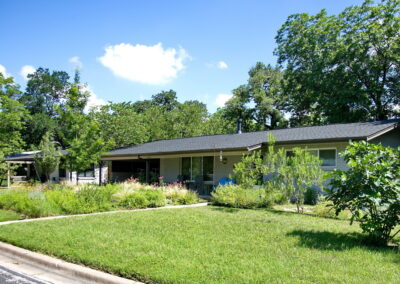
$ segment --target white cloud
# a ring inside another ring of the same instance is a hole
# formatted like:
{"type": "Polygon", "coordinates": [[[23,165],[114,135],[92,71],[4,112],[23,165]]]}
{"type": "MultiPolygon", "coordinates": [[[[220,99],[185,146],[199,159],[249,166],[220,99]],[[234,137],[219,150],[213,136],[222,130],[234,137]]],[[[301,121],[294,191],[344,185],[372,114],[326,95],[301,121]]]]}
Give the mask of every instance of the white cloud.
{"type": "Polygon", "coordinates": [[[231,94],[218,94],[216,98],[215,103],[218,107],[224,107],[227,101],[228,101],[234,96],[231,94]]]}
{"type": "Polygon", "coordinates": [[[227,63],[226,63],[223,61],[219,61],[217,64],[217,68],[222,69],[227,69],[228,67],[227,63]]]}
{"type": "Polygon", "coordinates": [[[106,101],[102,99],[97,97],[97,96],[93,91],[90,86],[85,84],[85,85],[82,86],[83,90],[89,92],[90,94],[87,104],[85,108],[85,112],[87,113],[93,108],[100,106],[106,105],[107,103],[106,101]]]}
{"type": "Polygon", "coordinates": [[[21,68],[20,75],[25,79],[23,80],[28,80],[28,75],[34,73],[36,71],[35,67],[34,67],[30,65],[25,65],[21,68]]]}
{"type": "Polygon", "coordinates": [[[79,57],[77,56],[73,56],[75,57],[71,57],[69,60],[69,62],[73,64],[75,67],[76,68],[81,69],[83,67],[83,63],[81,62],[79,57]]]}
{"type": "Polygon", "coordinates": [[[139,44],[134,45],[122,43],[117,45],[112,45],[105,48],[105,54],[98,59],[104,66],[108,68],[117,76],[136,82],[148,84],[162,84],[167,83],[176,78],[179,71],[185,68],[184,63],[186,59],[190,59],[190,57],[186,51],[182,48],[177,49],[173,48],[164,49],[161,42],[152,46],[148,46],[139,44]]]}
{"type": "Polygon", "coordinates": [[[8,78],[6,77],[11,77],[11,74],[7,73],[6,70],[5,66],[4,66],[0,64],[0,73],[2,73],[4,77],[8,78]]]}

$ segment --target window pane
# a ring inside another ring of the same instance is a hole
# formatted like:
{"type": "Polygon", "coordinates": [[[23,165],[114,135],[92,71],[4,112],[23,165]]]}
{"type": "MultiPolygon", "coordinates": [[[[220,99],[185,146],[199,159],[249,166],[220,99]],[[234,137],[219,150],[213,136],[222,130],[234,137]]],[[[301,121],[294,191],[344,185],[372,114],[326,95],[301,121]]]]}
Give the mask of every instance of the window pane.
{"type": "Polygon", "coordinates": [[[186,158],[182,158],[182,169],[181,169],[183,180],[190,180],[191,178],[191,158],[189,157],[184,157],[186,158]]]}
{"type": "Polygon", "coordinates": [[[202,157],[192,157],[192,180],[195,180],[197,176],[202,175],[202,157]]]}
{"type": "Polygon", "coordinates": [[[214,158],[211,156],[207,156],[209,157],[203,157],[203,177],[204,181],[213,181],[213,174],[214,158]]]}
{"type": "Polygon", "coordinates": [[[332,149],[333,150],[319,150],[319,156],[322,161],[322,166],[336,166],[336,150],[332,149]]]}
{"type": "Polygon", "coordinates": [[[94,177],[94,170],[92,169],[85,171],[85,176],[88,177],[94,177]]]}

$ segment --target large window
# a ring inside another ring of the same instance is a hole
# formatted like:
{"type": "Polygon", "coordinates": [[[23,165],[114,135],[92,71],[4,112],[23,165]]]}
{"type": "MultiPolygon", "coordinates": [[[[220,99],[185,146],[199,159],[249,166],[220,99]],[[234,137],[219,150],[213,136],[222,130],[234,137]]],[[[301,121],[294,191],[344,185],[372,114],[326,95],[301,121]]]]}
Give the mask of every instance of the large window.
{"type": "Polygon", "coordinates": [[[195,181],[197,177],[202,177],[203,181],[213,181],[214,169],[214,160],[212,156],[208,156],[204,157],[186,157],[182,158],[181,169],[182,176],[185,181],[195,181]]]}
{"type": "Polygon", "coordinates": [[[92,166],[88,169],[87,170],[78,172],[78,177],[93,177],[95,176],[94,165],[92,166]]]}
{"type": "MultiPolygon", "coordinates": [[[[336,149],[309,149],[308,151],[313,155],[318,156],[322,161],[322,166],[325,167],[335,167],[336,165],[336,149]]],[[[291,150],[287,150],[286,152],[286,156],[288,157],[292,157],[294,154],[295,153],[291,150]]]]}

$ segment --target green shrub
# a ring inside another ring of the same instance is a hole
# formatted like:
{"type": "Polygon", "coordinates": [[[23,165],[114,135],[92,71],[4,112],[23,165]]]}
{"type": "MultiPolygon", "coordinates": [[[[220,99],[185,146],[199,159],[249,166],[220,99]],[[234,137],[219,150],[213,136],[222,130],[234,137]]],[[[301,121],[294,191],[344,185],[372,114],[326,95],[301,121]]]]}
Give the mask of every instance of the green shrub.
{"type": "Polygon", "coordinates": [[[119,203],[120,206],[127,209],[146,208],[149,204],[149,202],[147,198],[145,193],[142,191],[137,191],[126,195],[122,197],[119,203]]]}
{"type": "Polygon", "coordinates": [[[333,203],[329,201],[324,201],[315,206],[314,210],[314,214],[320,217],[334,218],[344,220],[349,219],[351,218],[351,214],[349,210],[342,211],[337,215],[336,216],[336,211],[334,207],[333,208],[333,203]]]}
{"type": "Polygon", "coordinates": [[[237,208],[268,208],[272,206],[273,202],[271,194],[266,194],[265,188],[246,188],[240,185],[227,185],[225,186],[221,186],[216,188],[212,194],[214,204],[237,208]]]}
{"type": "Polygon", "coordinates": [[[181,205],[185,205],[194,204],[200,201],[196,193],[192,191],[189,190],[184,193],[185,194],[178,195],[177,204],[181,205]]]}
{"type": "Polygon", "coordinates": [[[400,148],[396,149],[368,143],[364,141],[358,143],[356,142],[350,144],[342,155],[349,167],[348,171],[335,170],[332,175],[331,185],[332,189],[327,198],[333,202],[337,214],[344,210],[351,210],[352,215],[351,222],[355,220],[359,222],[361,229],[368,234],[369,241],[374,244],[383,246],[387,245],[400,230],[391,235],[392,230],[400,224],[400,148]]]}
{"type": "Polygon", "coordinates": [[[77,199],[79,200],[80,208],[81,213],[88,213],[102,211],[108,211],[113,207],[112,202],[112,197],[115,192],[116,188],[112,185],[100,186],[89,184],[81,188],[76,192],[77,199]]]}
{"type": "Polygon", "coordinates": [[[318,201],[319,195],[318,189],[315,187],[308,187],[305,193],[304,194],[304,204],[311,205],[316,205],[318,201]]]}
{"type": "Polygon", "coordinates": [[[140,192],[143,192],[145,196],[148,201],[148,203],[147,207],[161,207],[166,205],[166,200],[164,195],[161,190],[143,190],[140,192]]]}

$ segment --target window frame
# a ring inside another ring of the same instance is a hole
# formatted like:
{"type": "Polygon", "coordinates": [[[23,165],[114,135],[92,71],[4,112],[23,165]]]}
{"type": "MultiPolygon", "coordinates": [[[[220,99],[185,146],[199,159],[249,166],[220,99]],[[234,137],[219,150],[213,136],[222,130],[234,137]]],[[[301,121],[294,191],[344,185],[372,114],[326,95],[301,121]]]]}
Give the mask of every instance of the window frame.
{"type": "MultiPolygon", "coordinates": [[[[335,147],[329,147],[327,148],[306,148],[307,150],[312,151],[317,151],[318,155],[317,155],[319,159],[320,157],[320,150],[334,150],[335,152],[335,161],[334,165],[330,166],[327,166],[321,165],[321,168],[328,169],[337,167],[338,156],[337,155],[337,148],[335,147]]],[[[292,147],[294,148],[286,149],[285,150],[285,151],[286,156],[288,152],[293,152],[293,149],[297,147],[292,147]]]]}
{"type": "Polygon", "coordinates": [[[78,171],[77,173],[77,177],[80,178],[95,178],[96,173],[95,172],[95,165],[93,164],[91,168],[87,169],[84,171],[78,171]],[[90,172],[88,171],[93,172],[93,174],[88,176],[87,173],[88,172],[90,172]]]}
{"type": "Polygon", "coordinates": [[[181,157],[180,160],[180,174],[183,174],[183,171],[182,166],[183,162],[182,162],[184,158],[189,158],[190,160],[190,168],[189,173],[190,171],[190,176],[188,180],[184,180],[187,182],[193,182],[195,181],[195,177],[193,177],[193,158],[201,158],[201,175],[203,176],[203,180],[204,178],[204,158],[207,157],[211,157],[213,162],[212,165],[212,180],[204,180],[204,183],[205,184],[213,184],[214,180],[215,172],[215,156],[191,156],[187,157],[181,157]]]}

